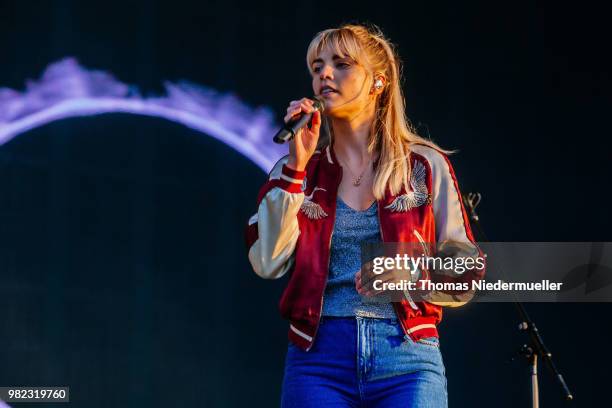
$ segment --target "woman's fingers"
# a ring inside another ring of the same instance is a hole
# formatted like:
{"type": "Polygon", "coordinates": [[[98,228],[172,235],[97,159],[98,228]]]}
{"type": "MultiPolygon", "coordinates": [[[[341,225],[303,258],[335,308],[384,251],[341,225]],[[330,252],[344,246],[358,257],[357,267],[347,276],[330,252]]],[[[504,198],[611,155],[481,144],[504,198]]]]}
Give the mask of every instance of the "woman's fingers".
{"type": "Polygon", "coordinates": [[[288,106],[287,111],[293,110],[297,107],[301,105],[308,106],[312,107],[314,102],[306,98],[303,98],[303,99],[295,101],[291,101],[289,104],[289,108],[288,106]]]}
{"type": "Polygon", "coordinates": [[[286,112],[294,111],[298,108],[301,107],[306,110],[312,110],[313,106],[312,102],[306,101],[292,101],[288,107],[286,112]]]}
{"type": "Polygon", "coordinates": [[[302,103],[300,106],[302,111],[306,113],[310,113],[314,111],[314,108],[312,106],[305,103],[302,103]]]}
{"type": "Polygon", "coordinates": [[[302,112],[309,113],[313,112],[314,109],[311,101],[307,100],[302,100],[300,101],[292,101],[287,109],[287,113],[284,118],[285,124],[289,121],[294,117],[298,115],[302,112]]]}
{"type": "Polygon", "coordinates": [[[395,271],[387,271],[387,272],[374,276],[369,280],[367,282],[363,282],[363,286],[367,289],[373,287],[374,281],[379,281],[380,283],[395,282],[399,282],[405,279],[410,281],[410,276],[405,276],[401,272],[395,271]]]}
{"type": "Polygon", "coordinates": [[[288,110],[287,116],[286,114],[284,118],[285,123],[289,122],[291,119],[302,111],[301,107],[297,106],[299,107],[292,109],[294,110],[288,110]]]}
{"type": "Polygon", "coordinates": [[[321,114],[319,110],[318,110],[314,112],[312,120],[312,124],[310,130],[314,133],[318,134],[320,130],[321,120],[321,114]]]}
{"type": "Polygon", "coordinates": [[[291,122],[294,118],[299,116],[302,112],[308,114],[313,113],[310,127],[304,126],[297,131],[289,146],[289,151],[292,163],[296,168],[303,169],[311,158],[316,148],[319,136],[319,132],[321,123],[321,118],[320,113],[314,112],[313,101],[307,98],[303,98],[297,101],[291,101],[287,109],[287,113],[283,119],[286,124],[291,122]]]}
{"type": "Polygon", "coordinates": [[[359,293],[365,296],[371,296],[379,294],[385,292],[385,290],[377,290],[373,288],[374,281],[379,281],[377,285],[381,285],[385,283],[391,283],[393,282],[398,283],[404,280],[412,280],[412,276],[411,276],[409,271],[401,270],[390,270],[378,275],[374,275],[369,277],[369,279],[362,281],[360,273],[360,277],[359,275],[358,289],[357,289],[359,293]]]}

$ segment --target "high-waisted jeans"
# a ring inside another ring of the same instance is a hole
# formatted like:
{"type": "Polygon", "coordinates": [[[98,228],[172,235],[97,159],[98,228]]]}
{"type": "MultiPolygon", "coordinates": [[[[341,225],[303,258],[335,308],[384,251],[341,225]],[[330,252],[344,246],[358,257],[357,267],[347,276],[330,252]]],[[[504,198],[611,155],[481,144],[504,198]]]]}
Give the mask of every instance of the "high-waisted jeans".
{"type": "Polygon", "coordinates": [[[357,407],[401,407],[436,408],[447,407],[447,387],[444,367],[437,338],[427,338],[415,342],[404,335],[398,320],[360,317],[324,317],[321,321],[313,347],[307,352],[290,343],[287,351],[281,401],[282,408],[357,407]]]}

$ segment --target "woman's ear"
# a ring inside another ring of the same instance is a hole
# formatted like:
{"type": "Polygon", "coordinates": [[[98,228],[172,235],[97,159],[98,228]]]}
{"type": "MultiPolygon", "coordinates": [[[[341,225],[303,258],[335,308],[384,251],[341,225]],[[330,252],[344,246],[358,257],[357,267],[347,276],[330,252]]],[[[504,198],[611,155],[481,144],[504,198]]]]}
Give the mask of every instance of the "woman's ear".
{"type": "Polygon", "coordinates": [[[374,77],[374,81],[373,85],[371,89],[371,93],[378,94],[382,93],[382,91],[384,88],[386,84],[386,79],[381,75],[377,75],[375,76],[374,77]]]}

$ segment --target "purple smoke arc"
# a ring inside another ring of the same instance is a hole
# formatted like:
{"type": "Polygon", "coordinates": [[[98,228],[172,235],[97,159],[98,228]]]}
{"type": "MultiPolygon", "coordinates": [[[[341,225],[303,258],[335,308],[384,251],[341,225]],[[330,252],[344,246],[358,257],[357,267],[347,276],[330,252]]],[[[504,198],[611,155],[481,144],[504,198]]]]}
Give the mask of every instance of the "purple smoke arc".
{"type": "Polygon", "coordinates": [[[39,80],[27,82],[25,91],[21,92],[6,88],[0,88],[0,146],[22,133],[54,121],[72,117],[97,115],[108,113],[125,113],[158,117],[179,123],[202,133],[216,138],[242,154],[267,172],[279,158],[286,154],[287,147],[273,143],[271,139],[275,131],[274,114],[269,108],[251,108],[231,94],[221,94],[212,89],[188,82],[164,82],[166,96],[142,97],[135,87],[122,83],[106,72],[85,69],[73,58],[66,58],[48,66],[39,80]]]}
{"type": "MultiPolygon", "coordinates": [[[[275,131],[274,114],[269,108],[251,108],[231,94],[221,94],[209,88],[187,82],[164,82],[166,96],[141,97],[136,88],[122,83],[106,72],[85,69],[73,58],[66,58],[48,66],[39,80],[26,82],[26,89],[22,92],[7,88],[0,88],[0,147],[19,135],[57,120],[73,117],[98,115],[108,113],[125,113],[158,117],[182,124],[203,134],[214,137],[236,150],[252,161],[264,171],[269,171],[276,161],[286,153],[286,147],[271,142],[275,131]]],[[[0,400],[0,408],[11,407],[0,400]]]]}

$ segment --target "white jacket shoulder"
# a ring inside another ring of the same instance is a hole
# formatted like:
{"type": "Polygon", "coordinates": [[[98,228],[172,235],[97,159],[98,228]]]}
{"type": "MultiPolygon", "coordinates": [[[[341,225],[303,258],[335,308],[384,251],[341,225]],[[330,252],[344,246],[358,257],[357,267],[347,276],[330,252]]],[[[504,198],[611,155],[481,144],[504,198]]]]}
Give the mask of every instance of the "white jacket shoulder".
{"type": "Polygon", "coordinates": [[[410,150],[415,153],[425,158],[429,164],[433,173],[437,168],[437,170],[444,169],[448,166],[446,156],[443,152],[429,146],[421,144],[415,144],[410,146],[410,150]]]}

